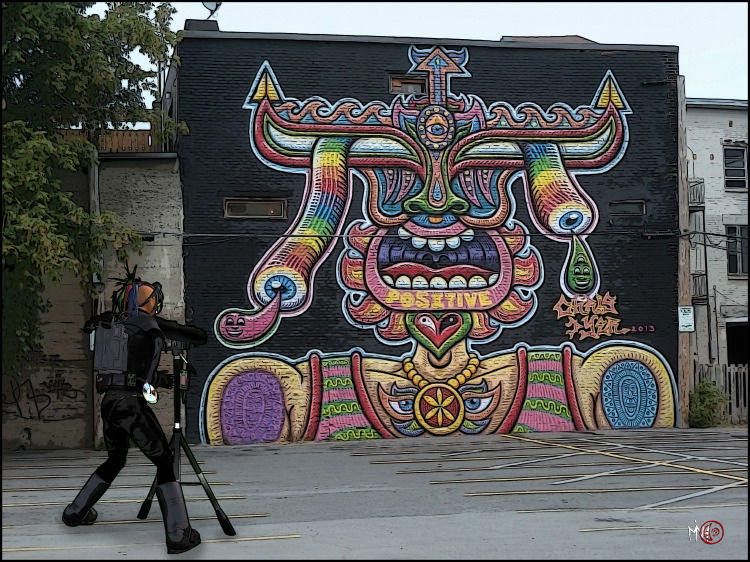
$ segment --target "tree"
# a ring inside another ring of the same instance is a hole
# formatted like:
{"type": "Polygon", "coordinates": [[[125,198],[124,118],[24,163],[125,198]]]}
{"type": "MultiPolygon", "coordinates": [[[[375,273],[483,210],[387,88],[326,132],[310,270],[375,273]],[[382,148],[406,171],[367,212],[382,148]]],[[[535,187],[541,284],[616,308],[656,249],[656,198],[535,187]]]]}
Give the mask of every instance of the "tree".
{"type": "Polygon", "coordinates": [[[130,127],[136,122],[173,123],[156,112],[145,109],[144,93],[159,98],[156,69],[178,61],[169,58],[179,37],[169,29],[175,9],[168,3],[123,2],[107,3],[103,16],[93,13],[95,2],[2,2],[3,243],[2,252],[3,279],[3,375],[14,373],[23,357],[41,346],[40,317],[47,307],[43,294],[47,282],[59,282],[64,271],[73,272],[92,298],[96,295],[92,275],[101,273],[102,256],[107,248],[114,249],[120,262],[125,260],[129,251],[141,251],[141,237],[110,212],[92,214],[73,200],[71,193],[62,191],[61,171],[84,171],[98,163],[98,138],[104,130],[130,127]],[[79,127],[83,133],[79,138],[63,137],[59,131],[79,127]],[[146,57],[145,68],[133,62],[133,53],[146,57]]]}

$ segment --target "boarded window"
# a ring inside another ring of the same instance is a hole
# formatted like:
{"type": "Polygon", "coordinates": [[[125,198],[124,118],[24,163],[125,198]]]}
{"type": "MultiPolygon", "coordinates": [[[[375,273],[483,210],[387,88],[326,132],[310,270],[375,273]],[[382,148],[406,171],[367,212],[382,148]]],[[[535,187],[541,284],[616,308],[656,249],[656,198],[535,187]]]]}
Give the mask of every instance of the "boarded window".
{"type": "Polygon", "coordinates": [[[610,215],[623,216],[643,216],[646,212],[646,208],[645,201],[641,200],[623,200],[621,201],[613,201],[609,203],[609,209],[610,215]]]}
{"type": "Polygon", "coordinates": [[[283,198],[259,198],[231,197],[224,199],[223,211],[225,218],[242,218],[265,219],[287,219],[287,201],[283,198]]]}

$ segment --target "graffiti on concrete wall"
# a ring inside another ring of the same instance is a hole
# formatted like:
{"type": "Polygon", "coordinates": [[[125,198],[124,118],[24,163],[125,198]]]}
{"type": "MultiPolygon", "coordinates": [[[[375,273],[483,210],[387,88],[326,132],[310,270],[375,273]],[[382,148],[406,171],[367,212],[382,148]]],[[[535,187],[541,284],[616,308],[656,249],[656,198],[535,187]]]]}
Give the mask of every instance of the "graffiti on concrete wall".
{"type": "Polygon", "coordinates": [[[249,275],[246,290],[251,307],[226,309],[216,317],[215,332],[222,345],[239,352],[216,367],[206,381],[200,408],[201,439],[208,444],[233,444],[291,440],[361,439],[627,427],[666,427],[674,424],[676,392],[671,369],[659,351],[633,341],[609,340],[582,354],[570,342],[548,348],[520,342],[511,349],[480,355],[474,346],[495,341],[506,331],[531,322],[537,312],[537,289],[546,281],[544,262],[527,226],[517,219],[512,185],[519,185],[534,228],[545,238],[567,246],[565,262],[553,266],[562,296],[553,311],[567,322],[569,339],[612,337],[629,332],[619,324],[614,296],[600,292],[602,281],[596,258],[587,240],[598,224],[598,209],[578,178],[606,172],[624,156],[629,142],[627,116],[632,112],[611,70],[605,73],[589,104],[573,108],[560,101],[545,110],[530,101],[514,107],[500,100],[489,105],[475,95],[452,92],[451,78],[468,75],[469,50],[409,49],[410,72],[428,76],[426,94],[400,94],[391,104],[344,99],[333,103],[315,96],[302,101],[286,97],[268,61],[261,66],[243,107],[250,111],[250,144],[256,156],[267,166],[306,177],[302,205],[286,234],[271,246],[249,275]],[[246,351],[273,337],[281,323],[309,311],[317,273],[341,236],[345,247],[337,258],[337,280],[344,293],[341,312],[349,323],[388,345],[411,344],[411,352],[398,356],[371,353],[364,349],[310,351],[303,359],[246,351]],[[361,219],[347,221],[355,177],[366,186],[361,219]]]}
{"type": "Polygon", "coordinates": [[[61,372],[49,373],[49,369],[44,369],[36,376],[25,378],[11,376],[3,377],[3,416],[50,421],[80,417],[86,408],[87,393],[74,387],[61,372]]]}

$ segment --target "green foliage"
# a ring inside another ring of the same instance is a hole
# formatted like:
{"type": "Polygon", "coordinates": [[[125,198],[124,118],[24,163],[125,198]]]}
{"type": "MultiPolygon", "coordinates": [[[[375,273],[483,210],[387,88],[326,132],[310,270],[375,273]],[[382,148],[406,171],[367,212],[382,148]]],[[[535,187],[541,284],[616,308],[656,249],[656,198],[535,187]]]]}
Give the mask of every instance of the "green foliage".
{"type": "Polygon", "coordinates": [[[729,401],[728,395],[720,388],[716,385],[715,381],[704,379],[689,394],[689,407],[688,418],[689,426],[699,428],[714,427],[719,420],[722,406],[729,401]]]}
{"type": "Polygon", "coordinates": [[[65,270],[76,275],[92,297],[96,294],[92,284],[92,273],[101,273],[101,263],[105,250],[114,249],[120,262],[126,260],[128,250],[141,252],[141,237],[131,229],[123,226],[111,212],[92,214],[74,201],[71,193],[61,190],[61,172],[85,171],[98,162],[97,143],[102,130],[129,127],[135,122],[153,121],[170,134],[185,127],[145,107],[144,92],[158,98],[158,68],[165,68],[178,38],[169,28],[174,10],[169,3],[109,2],[103,16],[91,13],[95,3],[73,2],[2,2],[3,163],[2,167],[3,235],[2,261],[3,269],[3,374],[12,374],[23,356],[41,346],[40,315],[49,308],[43,297],[46,282],[59,282],[65,270]],[[85,134],[78,138],[63,137],[60,129],[81,128],[85,134]],[[148,60],[146,69],[131,60],[134,53],[148,60]]]}

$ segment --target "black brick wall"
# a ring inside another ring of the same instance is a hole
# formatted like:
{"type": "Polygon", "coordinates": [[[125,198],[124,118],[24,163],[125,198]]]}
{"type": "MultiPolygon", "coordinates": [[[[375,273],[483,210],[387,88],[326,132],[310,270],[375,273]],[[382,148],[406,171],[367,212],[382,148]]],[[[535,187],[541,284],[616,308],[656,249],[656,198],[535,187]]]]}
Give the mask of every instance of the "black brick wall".
{"type": "MultiPolygon", "coordinates": [[[[250,110],[241,109],[260,66],[266,60],[270,62],[285,96],[300,99],[318,96],[333,102],[350,96],[364,103],[379,100],[389,104],[393,97],[388,90],[390,74],[405,74],[409,67],[408,44],[295,40],[187,38],[179,46],[179,119],[186,121],[191,133],[179,139],[178,148],[184,192],[186,233],[239,234],[247,237],[187,237],[185,245],[186,319],[212,333],[216,315],[227,307],[249,307],[245,286],[252,268],[297,214],[305,176],[271,170],[255,158],[248,137],[250,110]],[[225,196],[281,196],[289,199],[289,221],[223,219],[221,202],[225,196]]],[[[590,104],[607,70],[612,70],[633,112],[627,117],[630,143],[622,160],[608,172],[578,176],[579,182],[599,207],[599,227],[588,239],[602,277],[600,292],[615,295],[622,326],[648,324],[656,326],[655,333],[618,335],[620,339],[644,342],[661,352],[677,374],[677,238],[642,239],[637,232],[674,230],[678,227],[677,78],[677,53],[671,51],[533,48],[469,46],[468,78],[452,78],[452,92],[478,95],[488,105],[501,100],[514,106],[533,101],[544,110],[558,101],[573,107],[590,104]],[[640,198],[646,201],[647,217],[634,223],[610,221],[609,201],[640,198]]],[[[378,343],[371,332],[350,327],[341,313],[342,292],[336,281],[335,263],[344,243],[340,241],[317,275],[312,306],[304,315],[283,320],[275,336],[254,351],[278,353],[297,359],[311,350],[343,351],[360,346],[371,352],[403,353],[408,347],[391,348],[378,343]]],[[[535,317],[520,328],[506,330],[495,342],[479,348],[481,352],[510,348],[521,340],[533,345],[558,345],[568,340],[563,320],[556,320],[552,308],[560,296],[559,271],[565,260],[567,247],[538,235],[526,211],[523,193],[515,188],[516,217],[527,226],[544,261],[545,283],[536,292],[539,304],[535,317]]],[[[190,352],[199,373],[187,397],[187,423],[189,440],[197,441],[197,415],[203,382],[216,365],[235,353],[210,336],[208,343],[190,352]]],[[[348,220],[361,216],[362,185],[357,185],[348,220]]],[[[609,338],[573,341],[582,352],[609,338]]],[[[462,48],[462,44],[441,44],[445,48],[462,48]]]]}

